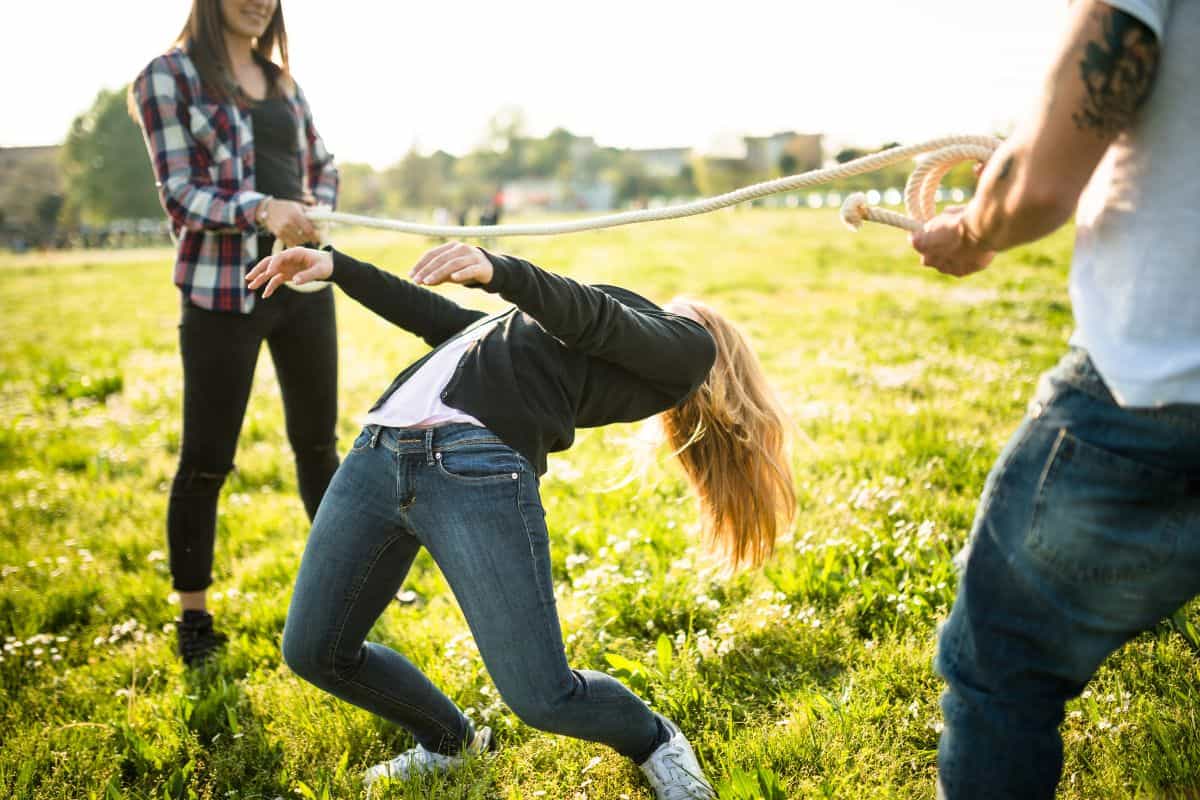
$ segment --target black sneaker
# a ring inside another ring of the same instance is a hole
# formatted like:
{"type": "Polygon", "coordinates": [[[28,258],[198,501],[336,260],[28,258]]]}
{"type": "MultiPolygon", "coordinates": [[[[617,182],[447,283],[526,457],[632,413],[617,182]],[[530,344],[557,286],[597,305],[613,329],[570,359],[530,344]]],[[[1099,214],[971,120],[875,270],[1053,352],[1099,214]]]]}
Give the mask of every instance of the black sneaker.
{"type": "Polygon", "coordinates": [[[186,665],[193,666],[203,661],[226,643],[228,637],[213,630],[213,616],[206,611],[184,610],[181,618],[176,623],[177,642],[179,654],[186,665]]]}

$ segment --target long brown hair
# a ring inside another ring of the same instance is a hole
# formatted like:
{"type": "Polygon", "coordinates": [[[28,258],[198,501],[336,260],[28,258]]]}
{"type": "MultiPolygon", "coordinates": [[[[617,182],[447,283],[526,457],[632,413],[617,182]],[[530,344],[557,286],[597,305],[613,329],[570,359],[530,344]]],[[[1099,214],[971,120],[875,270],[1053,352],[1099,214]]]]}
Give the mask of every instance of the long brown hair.
{"type": "MultiPolygon", "coordinates": [[[[225,42],[220,0],[193,0],[189,16],[175,43],[185,49],[195,64],[205,86],[221,100],[226,101],[238,97],[237,85],[231,73],[231,63],[225,42]]],[[[261,60],[278,68],[280,74],[275,77],[273,89],[277,87],[280,79],[286,80],[290,72],[286,29],[282,7],[282,0],[278,0],[270,22],[262,35],[255,41],[254,52],[261,60]],[[277,49],[279,61],[273,60],[277,49]]]]}
{"type": "Polygon", "coordinates": [[[716,361],[704,384],[682,403],[661,415],[664,434],[699,499],[706,534],[711,544],[728,556],[734,566],[761,564],[772,552],[776,535],[790,524],[796,510],[794,482],[787,451],[785,416],[758,360],[741,331],[705,304],[688,301],[716,342],[716,361]]]}

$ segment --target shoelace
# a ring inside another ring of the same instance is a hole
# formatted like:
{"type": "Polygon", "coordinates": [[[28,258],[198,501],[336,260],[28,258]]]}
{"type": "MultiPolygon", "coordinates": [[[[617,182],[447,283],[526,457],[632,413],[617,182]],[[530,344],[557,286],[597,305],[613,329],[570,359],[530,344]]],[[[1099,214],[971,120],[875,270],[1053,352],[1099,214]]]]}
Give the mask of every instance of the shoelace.
{"type": "Polygon", "coordinates": [[[699,775],[694,774],[681,763],[682,754],[677,750],[663,754],[655,765],[655,771],[663,782],[664,796],[661,800],[696,800],[696,798],[715,797],[707,787],[707,785],[699,775]],[[693,791],[698,785],[706,788],[699,795],[693,791]]]}
{"type": "Polygon", "coordinates": [[[491,729],[484,726],[476,735],[472,742],[459,756],[446,756],[426,749],[419,745],[404,752],[389,761],[371,768],[363,778],[368,785],[382,778],[406,778],[414,774],[440,771],[450,769],[462,762],[464,758],[470,755],[486,752],[491,744],[491,729]]]}

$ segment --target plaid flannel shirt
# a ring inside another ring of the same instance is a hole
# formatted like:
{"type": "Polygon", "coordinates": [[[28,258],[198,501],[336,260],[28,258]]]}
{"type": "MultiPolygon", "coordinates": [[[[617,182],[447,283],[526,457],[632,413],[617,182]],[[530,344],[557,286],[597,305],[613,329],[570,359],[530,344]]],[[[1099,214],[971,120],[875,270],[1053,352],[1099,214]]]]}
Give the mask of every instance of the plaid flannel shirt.
{"type": "MultiPolygon", "coordinates": [[[[254,217],[265,196],[255,190],[253,134],[249,111],[232,102],[221,102],[205,88],[193,61],[183,49],[174,49],[150,62],[133,83],[133,92],[162,203],[179,241],[173,280],[190,302],[204,309],[248,313],[254,308],[255,295],[245,289],[244,275],[247,267],[257,261],[259,228],[254,217]]],[[[299,156],[304,187],[319,204],[335,206],[339,173],[314,126],[309,106],[297,84],[286,98],[297,123],[299,156]]]]}

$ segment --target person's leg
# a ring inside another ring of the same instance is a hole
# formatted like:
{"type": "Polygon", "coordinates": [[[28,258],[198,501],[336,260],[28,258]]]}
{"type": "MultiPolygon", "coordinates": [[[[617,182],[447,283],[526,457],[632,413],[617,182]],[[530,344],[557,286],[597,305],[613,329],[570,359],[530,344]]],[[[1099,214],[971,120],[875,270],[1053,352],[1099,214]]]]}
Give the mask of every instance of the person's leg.
{"type": "Polygon", "coordinates": [[[178,652],[186,664],[198,663],[222,645],[226,638],[213,630],[213,620],[206,607],[207,589],[211,580],[219,492],[231,468],[262,338],[254,318],[208,311],[185,304],[179,329],[184,382],[182,443],[178,468],[171,487],[167,517],[169,564],[182,611],[176,626],[178,652]]]}
{"type": "Polygon", "coordinates": [[[1030,413],[989,477],[973,531],[955,605],[940,635],[937,666],[948,685],[942,702],[946,721],[939,747],[939,796],[950,798],[1052,798],[1062,769],[1062,743],[1058,730],[1067,700],[1078,695],[1103,660],[1117,648],[1200,592],[1200,491],[1193,475],[1200,475],[1200,409],[1193,407],[1142,413],[1116,407],[1082,354],[1072,353],[1047,377],[1030,413]]]}
{"type": "Polygon", "coordinates": [[[276,370],[284,406],[287,433],[295,458],[300,495],[310,520],[314,519],[320,502],[338,465],[336,442],[338,369],[337,336],[333,291],[327,289],[313,293],[284,292],[265,301],[276,301],[284,306],[278,323],[268,334],[268,344],[276,370]]]}
{"type": "Polygon", "coordinates": [[[167,518],[169,561],[175,590],[188,598],[190,606],[200,601],[211,580],[218,497],[225,479],[233,467],[233,458],[251,388],[261,337],[252,317],[208,311],[184,304],[179,331],[184,383],[182,441],[178,468],[171,487],[167,518]]]}
{"type": "Polygon", "coordinates": [[[454,426],[430,432],[430,448],[421,469],[414,474],[412,503],[404,511],[408,526],[428,549],[450,585],[464,613],[485,664],[504,701],[525,723],[543,730],[603,743],[641,763],[672,733],[643,702],[619,682],[604,673],[570,669],[566,659],[552,586],[548,538],[536,477],[529,464],[485,429],[454,426]]]}
{"type": "Polygon", "coordinates": [[[404,456],[395,452],[396,444],[390,433],[371,426],[361,434],[334,477],[321,504],[304,553],[288,613],[283,639],[283,659],[300,677],[346,701],[378,715],[410,731],[425,749],[447,755],[456,754],[474,734],[470,721],[420,670],[397,652],[378,644],[364,642],[368,631],[388,605],[406,575],[420,546],[404,526],[399,512],[409,495],[404,476],[404,456]]]}

